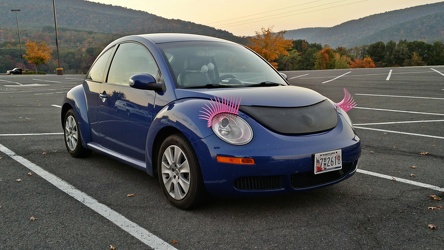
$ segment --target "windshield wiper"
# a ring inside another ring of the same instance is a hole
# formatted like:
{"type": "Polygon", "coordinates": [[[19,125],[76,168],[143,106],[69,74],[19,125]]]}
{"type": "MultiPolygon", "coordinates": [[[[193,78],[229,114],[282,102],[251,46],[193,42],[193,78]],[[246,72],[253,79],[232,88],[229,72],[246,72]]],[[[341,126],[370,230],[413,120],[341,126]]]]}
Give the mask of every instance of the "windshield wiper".
{"type": "Polygon", "coordinates": [[[269,81],[265,81],[255,84],[247,85],[251,87],[256,87],[271,86],[284,86],[284,84],[277,83],[269,81]]]}
{"type": "Polygon", "coordinates": [[[187,87],[184,89],[189,89],[206,88],[227,88],[234,87],[229,85],[213,84],[205,84],[207,85],[193,86],[187,87]]]}

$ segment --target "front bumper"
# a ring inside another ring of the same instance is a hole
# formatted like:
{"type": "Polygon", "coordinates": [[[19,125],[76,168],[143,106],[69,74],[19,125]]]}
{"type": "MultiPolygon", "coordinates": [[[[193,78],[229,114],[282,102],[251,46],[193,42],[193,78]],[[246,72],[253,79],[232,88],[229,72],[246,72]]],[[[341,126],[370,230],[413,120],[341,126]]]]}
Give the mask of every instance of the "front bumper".
{"type": "Polygon", "coordinates": [[[330,131],[322,133],[302,136],[289,136],[277,134],[262,128],[253,127],[253,131],[261,131],[261,133],[255,132],[252,143],[242,146],[233,146],[223,142],[215,136],[210,136],[193,145],[201,167],[203,179],[207,191],[212,195],[227,196],[238,196],[268,194],[303,191],[331,185],[342,181],[350,177],[356,172],[358,160],[361,153],[361,144],[359,138],[348,124],[344,124],[340,121],[337,127],[330,131]],[[342,169],[335,171],[319,174],[314,174],[314,154],[338,149],[342,150],[342,169]],[[237,157],[252,157],[255,161],[255,165],[241,165],[220,163],[215,160],[217,155],[237,157]]]}

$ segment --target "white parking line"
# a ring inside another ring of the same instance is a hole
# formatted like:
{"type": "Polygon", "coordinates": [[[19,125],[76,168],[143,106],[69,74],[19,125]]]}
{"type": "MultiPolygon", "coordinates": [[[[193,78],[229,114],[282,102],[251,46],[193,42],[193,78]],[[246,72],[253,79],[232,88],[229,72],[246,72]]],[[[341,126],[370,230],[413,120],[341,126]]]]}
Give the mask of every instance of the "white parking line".
{"type": "Polygon", "coordinates": [[[3,85],[6,87],[36,87],[45,86],[49,86],[49,84],[44,84],[35,83],[31,84],[27,84],[13,85],[3,85]]]}
{"type": "Polygon", "coordinates": [[[399,182],[411,185],[429,189],[434,190],[440,192],[444,192],[444,188],[432,185],[414,181],[409,180],[392,176],[390,176],[373,172],[360,169],[357,169],[357,172],[360,173],[377,177],[385,179],[399,182]]]}
{"type": "Polygon", "coordinates": [[[19,85],[22,85],[20,84],[22,83],[16,82],[5,80],[0,79],[0,82],[11,83],[19,85]]]}
{"type": "Polygon", "coordinates": [[[444,137],[440,136],[436,136],[424,134],[412,133],[399,131],[387,130],[382,129],[370,128],[358,126],[354,126],[354,128],[365,130],[368,130],[381,132],[399,134],[406,135],[410,135],[414,136],[431,138],[435,139],[439,139],[444,140],[444,137]]]}
{"type": "Polygon", "coordinates": [[[33,79],[31,80],[43,82],[58,83],[62,83],[60,81],[56,81],[41,79],[33,79]]]}
{"type": "Polygon", "coordinates": [[[444,98],[426,97],[410,96],[406,96],[390,95],[372,94],[358,94],[360,93],[354,95],[359,96],[366,96],[379,97],[383,97],[400,98],[418,99],[436,100],[444,100],[444,98]]]}
{"type": "Polygon", "coordinates": [[[57,93],[54,92],[49,92],[45,93],[41,93],[33,94],[36,96],[49,95],[53,95],[57,93]]]}
{"type": "Polygon", "coordinates": [[[154,249],[177,249],[145,229],[105,205],[61,179],[26,159],[18,155],[1,144],[0,145],[0,151],[30,170],[62,191],[99,214],[148,246],[154,249]]]}
{"type": "Polygon", "coordinates": [[[429,123],[440,122],[444,122],[444,120],[420,120],[416,121],[408,121],[390,122],[383,122],[375,123],[371,123],[353,124],[356,126],[363,126],[380,125],[387,125],[402,124],[406,124],[423,123],[429,123]]]}
{"type": "Polygon", "coordinates": [[[71,77],[67,77],[64,79],[71,80],[83,80],[86,78],[75,78],[71,77]]]}
{"type": "Polygon", "coordinates": [[[303,77],[308,75],[310,74],[302,74],[304,75],[295,76],[288,79],[289,80],[298,78],[303,77]]]}
{"type": "Polygon", "coordinates": [[[386,81],[389,81],[391,77],[392,73],[392,70],[390,70],[388,75],[386,79],[386,81]]]}
{"type": "Polygon", "coordinates": [[[444,114],[440,113],[432,113],[424,112],[408,111],[400,110],[382,109],[376,108],[358,107],[353,108],[356,109],[369,110],[378,111],[393,112],[402,113],[417,114],[426,115],[443,116],[444,116],[444,114]]]}
{"type": "Polygon", "coordinates": [[[441,72],[433,68],[430,69],[443,76],[444,76],[444,73],[441,72]]]}
{"type": "Polygon", "coordinates": [[[6,137],[23,136],[39,136],[56,135],[62,135],[65,133],[24,133],[22,134],[0,134],[0,137],[6,137]]]}
{"type": "Polygon", "coordinates": [[[343,74],[332,79],[322,82],[322,84],[324,84],[338,79],[352,72],[350,71],[348,72],[343,74]]]}

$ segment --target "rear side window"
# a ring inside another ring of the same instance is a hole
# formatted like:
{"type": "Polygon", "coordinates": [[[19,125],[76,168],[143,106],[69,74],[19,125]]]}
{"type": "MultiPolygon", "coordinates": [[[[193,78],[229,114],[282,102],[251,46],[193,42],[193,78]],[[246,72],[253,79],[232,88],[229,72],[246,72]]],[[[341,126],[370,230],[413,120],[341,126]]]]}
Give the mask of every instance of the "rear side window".
{"type": "Polygon", "coordinates": [[[103,82],[105,77],[106,73],[105,69],[108,61],[112,53],[113,49],[109,49],[99,57],[91,68],[87,77],[87,79],[97,82],[103,82]]]}

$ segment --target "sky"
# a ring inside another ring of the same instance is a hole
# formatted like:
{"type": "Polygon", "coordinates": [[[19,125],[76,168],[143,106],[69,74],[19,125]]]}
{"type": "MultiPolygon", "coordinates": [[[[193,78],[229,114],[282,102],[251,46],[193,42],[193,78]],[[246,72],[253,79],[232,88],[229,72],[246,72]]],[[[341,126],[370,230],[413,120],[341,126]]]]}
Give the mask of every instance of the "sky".
{"type": "Polygon", "coordinates": [[[264,28],[271,28],[276,32],[286,30],[315,27],[331,27],[352,20],[375,14],[421,5],[439,2],[443,1],[421,0],[308,0],[124,0],[88,0],[95,2],[145,11],[152,14],[169,19],[179,19],[209,26],[228,31],[238,36],[250,36],[264,28]]]}

